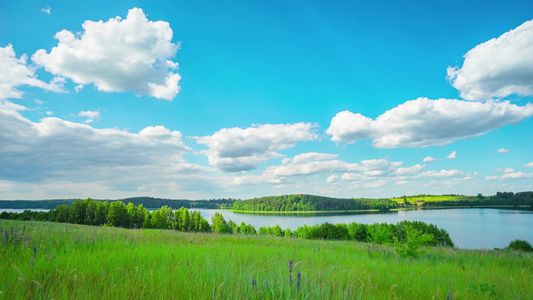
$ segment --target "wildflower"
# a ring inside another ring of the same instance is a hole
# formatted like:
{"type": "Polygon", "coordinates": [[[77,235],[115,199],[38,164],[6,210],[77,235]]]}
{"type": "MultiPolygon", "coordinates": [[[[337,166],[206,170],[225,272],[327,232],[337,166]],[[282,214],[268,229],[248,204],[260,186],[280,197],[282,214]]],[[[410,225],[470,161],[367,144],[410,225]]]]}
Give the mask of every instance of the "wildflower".
{"type": "Polygon", "coordinates": [[[301,278],[301,274],[299,270],[298,272],[297,279],[297,289],[299,290],[301,278]]]}
{"type": "Polygon", "coordinates": [[[289,265],[289,272],[292,273],[293,264],[292,260],[290,260],[289,265]]]}
{"type": "Polygon", "coordinates": [[[255,288],[256,285],[256,281],[255,278],[253,278],[252,283],[252,284],[255,288]]]}
{"type": "Polygon", "coordinates": [[[35,247],[33,247],[34,254],[32,255],[35,256],[36,252],[37,251],[35,247]]]}

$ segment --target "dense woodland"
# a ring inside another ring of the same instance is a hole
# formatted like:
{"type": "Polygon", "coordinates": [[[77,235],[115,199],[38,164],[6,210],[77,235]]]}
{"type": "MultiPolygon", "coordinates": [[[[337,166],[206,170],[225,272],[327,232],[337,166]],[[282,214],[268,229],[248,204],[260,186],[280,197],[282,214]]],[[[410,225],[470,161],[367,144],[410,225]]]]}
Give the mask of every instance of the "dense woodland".
{"type": "Polygon", "coordinates": [[[287,195],[264,197],[245,200],[236,200],[233,204],[233,209],[243,211],[322,211],[353,210],[365,210],[376,209],[381,211],[385,211],[398,207],[397,203],[388,199],[350,199],[334,198],[302,194],[287,195]]]}

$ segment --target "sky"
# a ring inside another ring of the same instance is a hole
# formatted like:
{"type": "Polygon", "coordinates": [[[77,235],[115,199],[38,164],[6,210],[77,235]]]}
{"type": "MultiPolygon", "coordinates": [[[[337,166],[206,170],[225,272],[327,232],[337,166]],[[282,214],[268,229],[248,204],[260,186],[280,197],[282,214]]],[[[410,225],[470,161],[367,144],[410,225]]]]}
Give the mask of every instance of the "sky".
{"type": "Polygon", "coordinates": [[[81,198],[112,199],[141,196],[181,199],[249,198],[274,195],[302,193],[335,197],[392,197],[423,194],[493,195],[498,191],[533,191],[533,1],[334,1],[177,1],[21,1],[0,1],[0,200],[81,198]]]}

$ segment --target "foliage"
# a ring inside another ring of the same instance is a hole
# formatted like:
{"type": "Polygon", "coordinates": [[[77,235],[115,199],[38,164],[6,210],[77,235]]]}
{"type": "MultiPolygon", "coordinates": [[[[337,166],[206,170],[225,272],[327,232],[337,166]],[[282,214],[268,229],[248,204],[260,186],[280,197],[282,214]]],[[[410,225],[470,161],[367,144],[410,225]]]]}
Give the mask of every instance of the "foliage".
{"type": "Polygon", "coordinates": [[[517,239],[513,241],[512,241],[507,248],[512,250],[529,252],[533,252],[533,248],[531,244],[528,242],[524,240],[517,239]]]}
{"type": "Polygon", "coordinates": [[[397,252],[400,256],[405,257],[409,256],[412,257],[417,257],[426,251],[420,247],[430,245],[434,238],[432,234],[422,233],[413,227],[408,225],[405,229],[406,233],[405,242],[400,242],[396,236],[394,244],[397,252]]]}
{"type": "Polygon", "coordinates": [[[233,204],[233,209],[243,211],[280,211],[284,212],[297,211],[323,211],[346,210],[365,210],[374,209],[384,211],[389,210],[393,208],[397,208],[397,203],[388,199],[344,199],[302,194],[296,194],[294,195],[288,195],[264,197],[245,200],[236,200],[233,204]]]}
{"type": "Polygon", "coordinates": [[[213,232],[220,233],[232,233],[232,229],[226,222],[222,214],[217,212],[212,216],[212,223],[211,221],[212,230],[213,232]]]}

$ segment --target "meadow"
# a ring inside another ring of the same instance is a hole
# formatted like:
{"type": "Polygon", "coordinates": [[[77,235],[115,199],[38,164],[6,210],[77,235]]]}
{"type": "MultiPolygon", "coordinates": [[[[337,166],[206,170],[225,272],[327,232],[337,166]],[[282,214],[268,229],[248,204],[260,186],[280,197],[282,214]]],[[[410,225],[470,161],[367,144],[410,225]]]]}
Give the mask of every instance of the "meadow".
{"type": "Polygon", "coordinates": [[[398,203],[405,203],[405,199],[409,202],[414,205],[418,205],[423,204],[417,201],[430,202],[452,201],[471,200],[475,200],[476,198],[475,196],[453,195],[418,195],[414,196],[409,196],[393,198],[389,199],[398,203]]]}
{"type": "Polygon", "coordinates": [[[460,250],[448,247],[431,247],[419,257],[400,257],[394,248],[373,244],[350,241],[330,241],[237,234],[193,233],[156,229],[129,229],[43,222],[0,220],[0,298],[5,299],[169,299],[173,298],[216,299],[430,299],[533,299],[533,254],[506,250],[460,250]]]}

